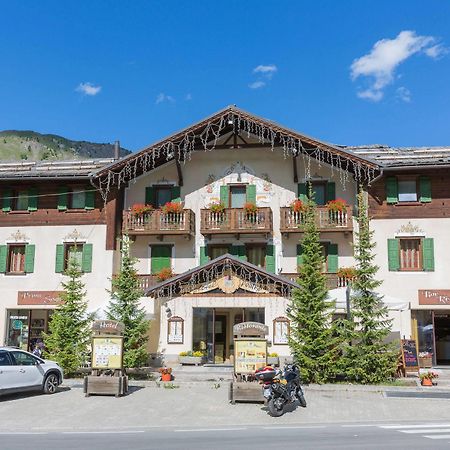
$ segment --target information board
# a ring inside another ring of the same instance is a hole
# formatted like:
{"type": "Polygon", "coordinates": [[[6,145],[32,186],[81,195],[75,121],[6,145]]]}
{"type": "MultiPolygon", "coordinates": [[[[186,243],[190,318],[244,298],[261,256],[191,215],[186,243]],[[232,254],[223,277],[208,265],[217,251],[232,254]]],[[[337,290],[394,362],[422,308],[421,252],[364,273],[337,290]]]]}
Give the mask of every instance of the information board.
{"type": "Polygon", "coordinates": [[[419,367],[417,347],[416,341],[411,339],[401,339],[401,346],[402,358],[404,366],[406,371],[418,371],[419,367]]]}
{"type": "Polygon", "coordinates": [[[111,337],[94,336],[92,340],[92,369],[122,369],[123,363],[123,337],[119,337],[109,336],[111,337]]]}
{"type": "Polygon", "coordinates": [[[267,365],[267,341],[264,339],[234,339],[235,363],[235,374],[248,374],[253,373],[258,369],[267,365]]]}

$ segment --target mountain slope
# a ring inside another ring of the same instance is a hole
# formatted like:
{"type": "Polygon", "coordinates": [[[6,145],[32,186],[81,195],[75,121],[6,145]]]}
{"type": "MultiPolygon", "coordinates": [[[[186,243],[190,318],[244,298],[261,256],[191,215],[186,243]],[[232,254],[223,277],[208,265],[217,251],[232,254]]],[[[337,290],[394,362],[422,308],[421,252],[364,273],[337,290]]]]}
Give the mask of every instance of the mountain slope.
{"type": "MultiPolygon", "coordinates": [[[[107,143],[96,143],[85,141],[76,141],[67,139],[63,137],[51,134],[42,134],[32,131],[5,130],[0,132],[0,160],[16,161],[19,160],[31,160],[35,161],[42,160],[65,159],[106,158],[105,157],[114,157],[114,145],[107,143]]],[[[131,152],[121,147],[120,156],[125,156],[131,152]]]]}

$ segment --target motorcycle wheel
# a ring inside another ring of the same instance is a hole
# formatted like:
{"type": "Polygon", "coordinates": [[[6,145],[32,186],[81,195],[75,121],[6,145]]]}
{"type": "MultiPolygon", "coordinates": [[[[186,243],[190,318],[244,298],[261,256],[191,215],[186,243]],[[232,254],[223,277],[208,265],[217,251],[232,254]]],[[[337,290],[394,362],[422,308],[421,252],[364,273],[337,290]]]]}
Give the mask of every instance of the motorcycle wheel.
{"type": "Polygon", "coordinates": [[[273,417],[279,417],[283,415],[284,413],[284,404],[281,399],[277,399],[271,398],[268,404],[268,408],[270,413],[273,417]]]}
{"type": "Polygon", "coordinates": [[[301,407],[306,408],[307,404],[306,400],[303,393],[301,389],[298,389],[297,393],[297,397],[299,401],[301,407]]]}

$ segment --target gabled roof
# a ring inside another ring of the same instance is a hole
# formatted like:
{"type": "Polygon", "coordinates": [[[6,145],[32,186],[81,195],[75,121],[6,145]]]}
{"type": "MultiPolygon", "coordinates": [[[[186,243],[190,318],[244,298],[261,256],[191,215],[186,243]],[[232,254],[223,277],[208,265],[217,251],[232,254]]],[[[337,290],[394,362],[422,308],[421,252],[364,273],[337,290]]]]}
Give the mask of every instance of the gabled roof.
{"type": "Polygon", "coordinates": [[[219,257],[193,269],[164,281],[146,290],[144,295],[149,297],[160,298],[173,298],[195,290],[201,285],[226,275],[232,274],[257,286],[267,286],[269,291],[275,295],[288,298],[291,296],[292,289],[299,288],[298,284],[286,278],[276,275],[250,263],[237,258],[229,254],[226,254],[219,257]]]}
{"type": "MultiPolygon", "coordinates": [[[[302,154],[308,154],[324,163],[328,163],[352,172],[377,171],[378,164],[363,156],[357,155],[340,147],[311,137],[279,125],[273,121],[262,118],[231,105],[200,121],[168,137],[124,158],[102,168],[93,173],[93,177],[99,179],[109,177],[108,184],[119,184],[135,177],[171,160],[186,161],[190,152],[198,150],[212,150],[216,148],[219,137],[231,132],[241,132],[246,135],[251,134],[258,138],[258,144],[251,144],[255,147],[282,147],[286,153],[295,156],[302,154]]],[[[239,147],[246,148],[245,144],[239,147]]]]}

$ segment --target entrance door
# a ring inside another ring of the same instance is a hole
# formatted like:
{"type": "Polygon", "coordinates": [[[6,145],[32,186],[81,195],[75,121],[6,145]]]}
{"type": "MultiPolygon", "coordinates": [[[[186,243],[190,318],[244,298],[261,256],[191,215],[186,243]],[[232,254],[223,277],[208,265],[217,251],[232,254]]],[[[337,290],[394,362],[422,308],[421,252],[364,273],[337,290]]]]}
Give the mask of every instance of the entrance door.
{"type": "Polygon", "coordinates": [[[227,335],[227,317],[224,315],[220,315],[215,315],[214,332],[215,333],[214,346],[215,363],[221,364],[225,361],[226,357],[227,335]]]}
{"type": "Polygon", "coordinates": [[[435,314],[434,315],[435,344],[436,352],[436,360],[437,364],[443,364],[447,365],[450,364],[450,316],[446,314],[446,315],[435,314]]]}

